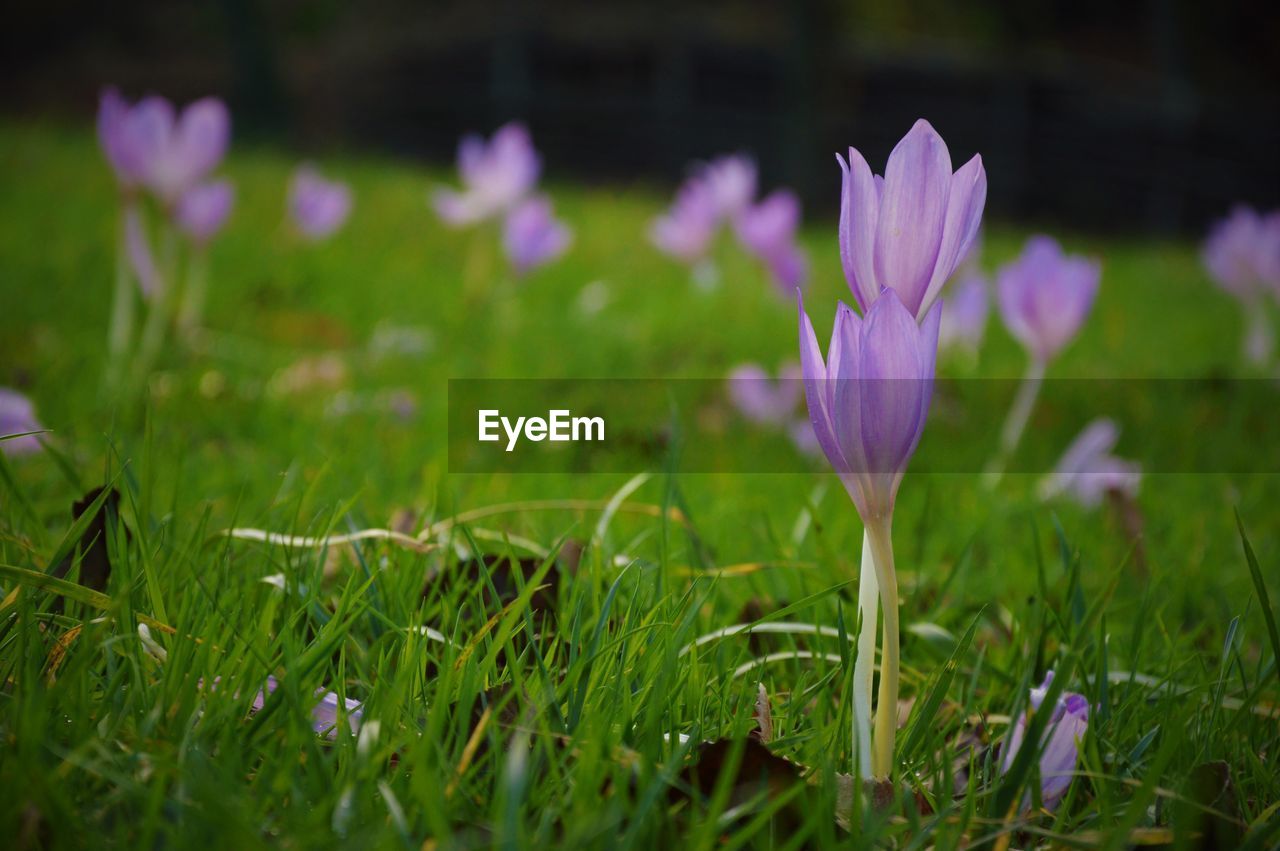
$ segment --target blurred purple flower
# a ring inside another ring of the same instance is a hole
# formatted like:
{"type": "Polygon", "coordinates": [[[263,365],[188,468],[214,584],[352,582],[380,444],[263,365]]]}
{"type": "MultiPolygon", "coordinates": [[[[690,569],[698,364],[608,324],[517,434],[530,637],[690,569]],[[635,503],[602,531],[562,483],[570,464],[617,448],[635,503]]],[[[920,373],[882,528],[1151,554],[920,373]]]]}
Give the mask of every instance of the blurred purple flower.
{"type": "Polygon", "coordinates": [[[139,207],[131,203],[125,209],[125,246],[127,258],[145,298],[150,299],[163,290],[164,285],[154,258],[139,207]]]}
{"type": "Polygon", "coordinates": [[[795,194],[787,190],[777,190],[758,203],[744,207],[734,219],[734,227],[739,240],[745,249],[765,263],[779,288],[785,295],[790,296],[807,278],[807,259],[796,243],[796,235],[801,219],[800,203],[795,194]]]}
{"type": "Polygon", "coordinates": [[[837,156],[844,174],[839,231],[841,258],[847,280],[864,315],[884,289],[893,288],[908,311],[918,319],[926,315],[955,268],[967,254],[979,228],[988,185],[980,156],[975,156],[953,174],[947,145],[927,121],[920,119],[891,152],[883,178],[874,175],[859,151],[850,147],[848,162],[837,156]]]}
{"type": "Polygon", "coordinates": [[[225,155],[230,140],[230,115],[222,101],[215,98],[205,98],[191,103],[178,116],[169,100],[152,95],[131,106],[113,89],[106,89],[101,98],[98,120],[98,132],[100,143],[121,184],[127,188],[142,184],[153,192],[169,208],[186,192],[215,168],[225,155]]]}
{"type": "Polygon", "coordinates": [[[997,286],[998,304],[1004,322],[1010,333],[1027,348],[1036,362],[1044,364],[1074,338],[1092,307],[1099,286],[1100,268],[1096,262],[1083,257],[1065,255],[1057,242],[1048,236],[1034,236],[1028,240],[1021,255],[998,270],[997,286]]]}
{"type": "Polygon", "coordinates": [[[496,131],[488,142],[476,135],[467,135],[460,141],[457,158],[457,165],[463,188],[461,192],[442,187],[433,194],[433,204],[440,218],[449,225],[468,226],[499,216],[509,211],[533,189],[539,177],[541,163],[528,131],[521,123],[509,123],[496,131]]]}
{"type": "Polygon", "coordinates": [[[352,195],[348,185],[339,181],[326,179],[311,164],[303,164],[296,169],[291,179],[288,192],[288,207],[290,215],[298,231],[312,241],[324,240],[341,228],[349,216],[352,206],[352,195]]]}
{"type": "MultiPolygon", "coordinates": [[[[15,390],[0,386],[0,436],[39,431],[43,429],[35,416],[34,405],[27,397],[15,390]]],[[[25,434],[25,436],[0,441],[0,451],[11,456],[28,455],[39,451],[43,448],[36,434],[25,434]]]]}
{"type": "MultiPolygon", "coordinates": [[[[317,734],[323,735],[330,740],[336,739],[339,720],[339,698],[336,693],[318,688],[314,695],[319,701],[311,708],[312,727],[317,734]]],[[[345,708],[349,727],[352,733],[358,732],[362,718],[362,703],[348,697],[345,701],[345,708]]],[[[265,705],[266,697],[278,689],[278,682],[274,676],[268,676],[265,688],[259,691],[255,697],[252,706],[254,712],[260,711],[265,705]]]]}
{"type": "Polygon", "coordinates": [[[671,208],[666,214],[654,220],[650,230],[650,239],[655,246],[665,253],[688,264],[695,264],[706,256],[719,223],[719,213],[714,193],[706,181],[696,176],[685,182],[679,190],[671,208]]]}
{"type": "Polygon", "coordinates": [[[757,184],[757,169],[754,160],[744,155],[727,155],[714,158],[701,169],[700,178],[705,181],[711,193],[718,215],[723,218],[733,218],[746,209],[755,196],[757,184]]]}
{"type": "Polygon", "coordinates": [[[803,391],[803,375],[799,364],[792,362],[781,367],[775,382],[762,367],[756,364],[744,364],[733,369],[728,376],[728,387],[730,400],[741,414],[751,422],[774,426],[784,426],[792,420],[803,391]]]}
{"type": "MultiPolygon", "coordinates": [[[[1040,758],[1041,800],[1046,809],[1053,811],[1069,787],[1078,761],[1079,744],[1087,731],[1089,706],[1084,696],[1073,693],[1063,693],[1053,708],[1042,739],[1043,751],[1040,758]]],[[[1023,744],[1032,714],[1040,709],[1053,679],[1053,672],[1049,671],[1040,687],[1031,691],[1030,708],[1017,719],[1002,750],[1001,773],[1007,772],[1023,744]]],[[[1031,805],[1028,800],[1023,807],[1031,805]]]]}
{"type": "Polygon", "coordinates": [[[517,275],[523,275],[532,269],[558,258],[567,250],[572,238],[571,233],[566,226],[555,218],[551,203],[545,196],[535,196],[522,202],[508,214],[504,224],[503,241],[505,251],[517,275]]]}
{"type": "Polygon", "coordinates": [[[1221,288],[1249,306],[1253,306],[1262,295],[1266,283],[1280,292],[1280,280],[1275,279],[1280,270],[1280,213],[1274,213],[1265,218],[1250,207],[1241,205],[1234,208],[1229,215],[1212,227],[1202,249],[1202,259],[1212,278],[1221,288]]]}
{"type": "Polygon", "coordinates": [[[792,443],[801,454],[810,457],[821,457],[823,453],[812,424],[808,419],[799,419],[794,421],[789,425],[787,430],[792,443]]]}
{"type": "Polygon", "coordinates": [[[228,181],[220,180],[198,185],[187,191],[178,202],[175,218],[180,228],[199,246],[207,245],[223,226],[231,210],[234,198],[233,188],[228,181]]]}
{"type": "Polygon", "coordinates": [[[988,303],[987,280],[978,272],[971,272],[952,285],[952,295],[948,297],[941,320],[939,332],[939,346],[941,350],[954,349],[976,354],[981,345],[986,326],[989,309],[988,303]]]}
{"type": "Polygon", "coordinates": [[[801,304],[800,311],[801,361],[809,414],[818,441],[866,523],[890,516],[905,469],[921,437],[932,395],[941,304],[937,302],[919,325],[894,291],[886,290],[872,304],[863,319],[842,302],[838,308],[825,365],[813,327],[801,304]]]}
{"type": "Polygon", "coordinates": [[[1096,507],[1108,492],[1117,491],[1132,497],[1136,495],[1141,479],[1141,465],[1111,455],[1119,436],[1119,430],[1113,420],[1102,418],[1089,424],[1067,449],[1052,474],[1041,483],[1040,494],[1045,500],[1065,492],[1086,508],[1096,507]]]}

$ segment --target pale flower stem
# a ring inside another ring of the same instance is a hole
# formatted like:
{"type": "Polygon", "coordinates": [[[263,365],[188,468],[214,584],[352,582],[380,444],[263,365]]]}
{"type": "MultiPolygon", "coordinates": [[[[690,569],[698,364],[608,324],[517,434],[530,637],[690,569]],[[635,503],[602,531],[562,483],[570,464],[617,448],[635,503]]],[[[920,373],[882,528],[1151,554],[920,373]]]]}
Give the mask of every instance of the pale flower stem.
{"type": "Polygon", "coordinates": [[[128,215],[127,206],[122,205],[119,225],[116,258],[115,281],[108,342],[107,384],[112,389],[117,388],[121,380],[128,349],[133,335],[134,317],[134,296],[127,255],[128,251],[125,220],[128,215]]]}
{"type": "Polygon", "coordinates": [[[999,448],[984,472],[983,483],[988,490],[992,490],[999,484],[1006,466],[1016,450],[1019,444],[1038,396],[1045,372],[1045,361],[1033,355],[1002,430],[999,448]]]}
{"type": "Polygon", "coordinates": [[[148,312],[134,364],[134,388],[140,391],[145,389],[147,380],[164,340],[165,332],[171,321],[171,315],[175,308],[176,282],[172,273],[175,252],[172,230],[166,227],[164,257],[164,267],[167,273],[148,303],[148,312]]]}
{"type": "Polygon", "coordinates": [[[872,764],[872,777],[882,779],[892,776],[894,765],[894,749],[897,725],[899,680],[899,625],[897,581],[892,545],[891,516],[868,519],[866,531],[870,543],[879,586],[881,607],[883,611],[883,637],[880,686],[874,724],[872,764]]]}
{"type": "Polygon", "coordinates": [[[859,584],[858,616],[861,622],[854,668],[852,691],[853,698],[852,715],[856,776],[866,779],[872,777],[871,696],[873,680],[877,625],[877,609],[879,602],[879,589],[869,533],[864,532],[859,584]]]}
{"type": "Polygon", "coordinates": [[[191,255],[187,271],[186,286],[178,316],[178,328],[188,337],[198,331],[202,318],[207,288],[207,259],[203,250],[196,250],[191,255]]]}

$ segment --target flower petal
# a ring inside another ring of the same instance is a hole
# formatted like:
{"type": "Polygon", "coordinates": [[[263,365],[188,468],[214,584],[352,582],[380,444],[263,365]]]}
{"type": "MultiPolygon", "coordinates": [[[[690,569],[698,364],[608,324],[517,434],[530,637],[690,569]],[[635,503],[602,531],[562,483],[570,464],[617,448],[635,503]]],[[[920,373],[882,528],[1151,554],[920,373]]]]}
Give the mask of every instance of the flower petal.
{"type": "Polygon", "coordinates": [[[837,155],[843,174],[839,233],[840,253],[845,276],[856,301],[865,315],[881,291],[875,272],[875,244],[880,205],[879,182],[862,156],[856,149],[850,147],[848,163],[837,155]]]}
{"type": "Polygon", "coordinates": [[[987,180],[981,157],[977,155],[959,169],[951,180],[941,241],[931,279],[920,306],[916,311],[917,318],[927,312],[958,265],[968,254],[980,227],[987,191],[987,180]]]}
{"type": "Polygon", "coordinates": [[[920,119],[895,148],[889,158],[885,173],[885,185],[879,209],[875,246],[875,273],[881,286],[894,288],[913,317],[919,310],[933,274],[943,233],[952,176],[950,159],[945,143],[928,122],[920,119]]]}

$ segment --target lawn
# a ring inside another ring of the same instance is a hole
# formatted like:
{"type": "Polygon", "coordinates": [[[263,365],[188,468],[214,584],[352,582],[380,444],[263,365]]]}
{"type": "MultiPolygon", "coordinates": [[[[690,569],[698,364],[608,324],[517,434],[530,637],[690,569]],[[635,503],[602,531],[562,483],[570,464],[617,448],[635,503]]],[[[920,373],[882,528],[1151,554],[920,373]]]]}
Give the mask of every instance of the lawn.
{"type": "MultiPolygon", "coordinates": [[[[646,185],[582,188],[547,175],[558,212],[576,234],[568,256],[518,282],[507,276],[492,233],[457,234],[434,219],[426,192],[452,175],[382,158],[333,153],[321,165],[353,186],[356,209],[338,236],[311,246],[284,227],[283,191],[295,161],[277,148],[238,146],[224,168],[238,192],[228,230],[212,245],[206,334],[166,349],[141,401],[120,406],[101,389],[118,217],[114,183],[87,127],[0,124],[0,383],[26,391],[48,429],[48,452],[4,461],[0,517],[0,831],[22,847],[255,847],[260,845],[394,847],[805,847],[876,839],[911,847],[1243,843],[1274,848],[1280,827],[1280,673],[1237,512],[1274,606],[1280,601],[1280,480],[1272,473],[1148,471],[1129,511],[1038,500],[1032,475],[1012,475],[992,494],[972,475],[907,473],[895,526],[904,628],[899,785],[851,801],[850,658],[862,524],[824,460],[797,464],[794,474],[449,474],[446,383],[452,378],[720,378],[744,360],[774,366],[797,357],[796,314],[749,261],[722,249],[721,286],[704,293],[644,238],[667,193],[646,185]],[[1018,806],[1037,784],[1032,773],[1001,775],[999,743],[1048,667],[1093,707],[1077,778],[1054,814],[1018,806]],[[105,596],[35,580],[77,547],[70,507],[90,489],[110,483],[120,503],[94,503],[98,531],[78,551],[111,564],[105,596]],[[376,527],[430,533],[415,547],[377,540],[310,548],[226,538],[228,526],[320,537],[376,527]],[[359,734],[316,735],[310,717],[317,689],[361,702],[359,734]],[[835,627],[840,635],[735,635],[682,652],[700,634],[762,618],[835,627]],[[773,731],[765,747],[740,745],[760,725],[762,699],[773,731]],[[258,712],[250,706],[269,675],[281,684],[258,712]],[[794,649],[819,656],[748,662],[794,649]]],[[[1051,367],[1051,378],[1219,379],[1239,376],[1239,310],[1207,281],[1194,245],[1064,233],[1064,245],[1102,258],[1101,295],[1082,334],[1051,367]]],[[[804,300],[825,345],[837,298],[848,299],[835,238],[840,172],[833,165],[829,208],[810,211],[803,237],[814,271],[804,300]]],[[[994,318],[977,366],[941,362],[944,377],[1018,377],[1023,352],[994,318]]],[[[986,228],[983,263],[989,270],[1015,255],[1029,231],[998,220],[986,228]]],[[[1050,455],[1085,423],[1033,422],[1055,430],[1050,455]]],[[[1118,451],[1139,456],[1145,435],[1125,431],[1118,451]]],[[[1236,445],[1276,439],[1274,433],[1229,435],[1236,445]]],[[[782,435],[767,452],[795,456],[782,435]]]]}

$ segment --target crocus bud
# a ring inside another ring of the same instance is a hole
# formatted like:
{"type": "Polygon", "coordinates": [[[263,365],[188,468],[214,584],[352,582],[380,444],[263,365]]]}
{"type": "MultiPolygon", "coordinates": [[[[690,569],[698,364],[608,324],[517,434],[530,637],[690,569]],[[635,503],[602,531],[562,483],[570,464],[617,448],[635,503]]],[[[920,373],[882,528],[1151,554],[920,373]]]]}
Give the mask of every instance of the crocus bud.
{"type": "Polygon", "coordinates": [[[457,158],[457,166],[463,188],[461,192],[446,188],[437,189],[433,197],[433,204],[438,215],[447,224],[457,227],[470,226],[502,215],[509,211],[531,191],[537,182],[542,162],[533,146],[529,131],[520,123],[510,123],[498,129],[488,141],[477,135],[468,135],[460,141],[457,158]]]}
{"type": "Polygon", "coordinates": [[[980,156],[975,156],[953,174],[949,152],[944,141],[926,120],[920,119],[891,152],[883,178],[874,175],[859,151],[850,147],[848,163],[837,156],[844,174],[839,230],[841,258],[846,278],[864,315],[883,290],[893,288],[910,313],[918,319],[926,315],[959,262],[965,257],[979,229],[988,185],[980,156]]]}
{"type": "Polygon", "coordinates": [[[801,304],[800,315],[801,362],[809,414],[817,440],[842,481],[865,522],[890,516],[901,480],[922,434],[931,398],[942,304],[937,302],[919,325],[894,291],[886,290],[874,301],[863,319],[842,302],[839,306],[825,364],[812,325],[801,304]]]}
{"type": "Polygon", "coordinates": [[[694,176],[681,186],[669,211],[653,221],[650,230],[650,240],[659,250],[680,261],[692,265],[705,258],[718,227],[719,217],[716,199],[712,189],[704,179],[694,176]]]}
{"type": "Polygon", "coordinates": [[[349,187],[342,182],[325,179],[313,166],[304,164],[296,170],[290,182],[288,193],[288,207],[290,215],[298,231],[311,240],[316,241],[326,239],[342,227],[350,213],[352,205],[352,196],[349,187]]]}
{"type": "Polygon", "coordinates": [[[800,222],[801,210],[798,198],[789,190],[777,190],[757,204],[744,207],[733,220],[735,232],[742,246],[766,265],[780,290],[789,296],[806,281],[808,269],[807,259],[796,243],[796,235],[800,222]]]}
{"type": "Polygon", "coordinates": [[[504,250],[517,275],[522,275],[535,268],[556,259],[566,251],[571,241],[571,234],[568,228],[555,218],[550,201],[540,196],[525,200],[509,214],[504,222],[503,241],[504,250]]]}
{"type": "Polygon", "coordinates": [[[1046,236],[1036,236],[1029,239],[1021,255],[1001,268],[997,278],[998,305],[1004,322],[1010,333],[1024,345],[1039,363],[1047,362],[1074,338],[1091,309],[1099,287],[1100,267],[1096,262],[1082,257],[1065,255],[1056,241],[1046,236]]]}
{"type": "Polygon", "coordinates": [[[792,421],[803,390],[802,373],[799,364],[789,363],[780,368],[777,381],[773,380],[763,368],[756,364],[744,364],[732,370],[728,377],[729,397],[736,408],[746,419],[759,424],[781,427],[792,421]]]}
{"type": "MultiPolygon", "coordinates": [[[[1054,706],[1042,740],[1043,750],[1039,765],[1041,781],[1041,799],[1045,809],[1053,810],[1069,788],[1078,760],[1079,745],[1087,729],[1089,708],[1087,700],[1081,695],[1073,693],[1063,693],[1054,706]]],[[[1034,712],[1043,711],[1042,705],[1054,677],[1051,670],[1040,687],[1031,691],[1030,708],[1017,719],[1002,750],[1001,773],[1008,772],[1024,742],[1030,719],[1034,712]]]]}
{"type": "Polygon", "coordinates": [[[230,212],[234,197],[233,188],[228,181],[222,180],[199,185],[187,191],[179,201],[175,214],[175,219],[181,229],[199,246],[207,245],[223,226],[230,212]]]}
{"type": "Polygon", "coordinates": [[[950,349],[976,353],[981,345],[985,330],[989,309],[988,304],[987,281],[980,273],[972,272],[952,286],[952,294],[946,299],[946,308],[942,315],[939,334],[939,346],[943,351],[950,349]]]}
{"type": "Polygon", "coordinates": [[[25,436],[0,440],[0,450],[11,457],[31,454],[39,451],[42,447],[36,435],[25,433],[43,430],[35,416],[33,403],[24,395],[13,389],[0,387],[0,437],[21,433],[25,436]]]}
{"type": "Polygon", "coordinates": [[[1141,468],[1137,463],[1123,460],[1111,454],[1119,437],[1119,430],[1113,420],[1101,418],[1089,424],[1067,449],[1052,474],[1040,484],[1040,496],[1046,499],[1065,493],[1087,508],[1095,508],[1109,491],[1116,491],[1132,496],[1136,494],[1141,480],[1141,468]]]}

